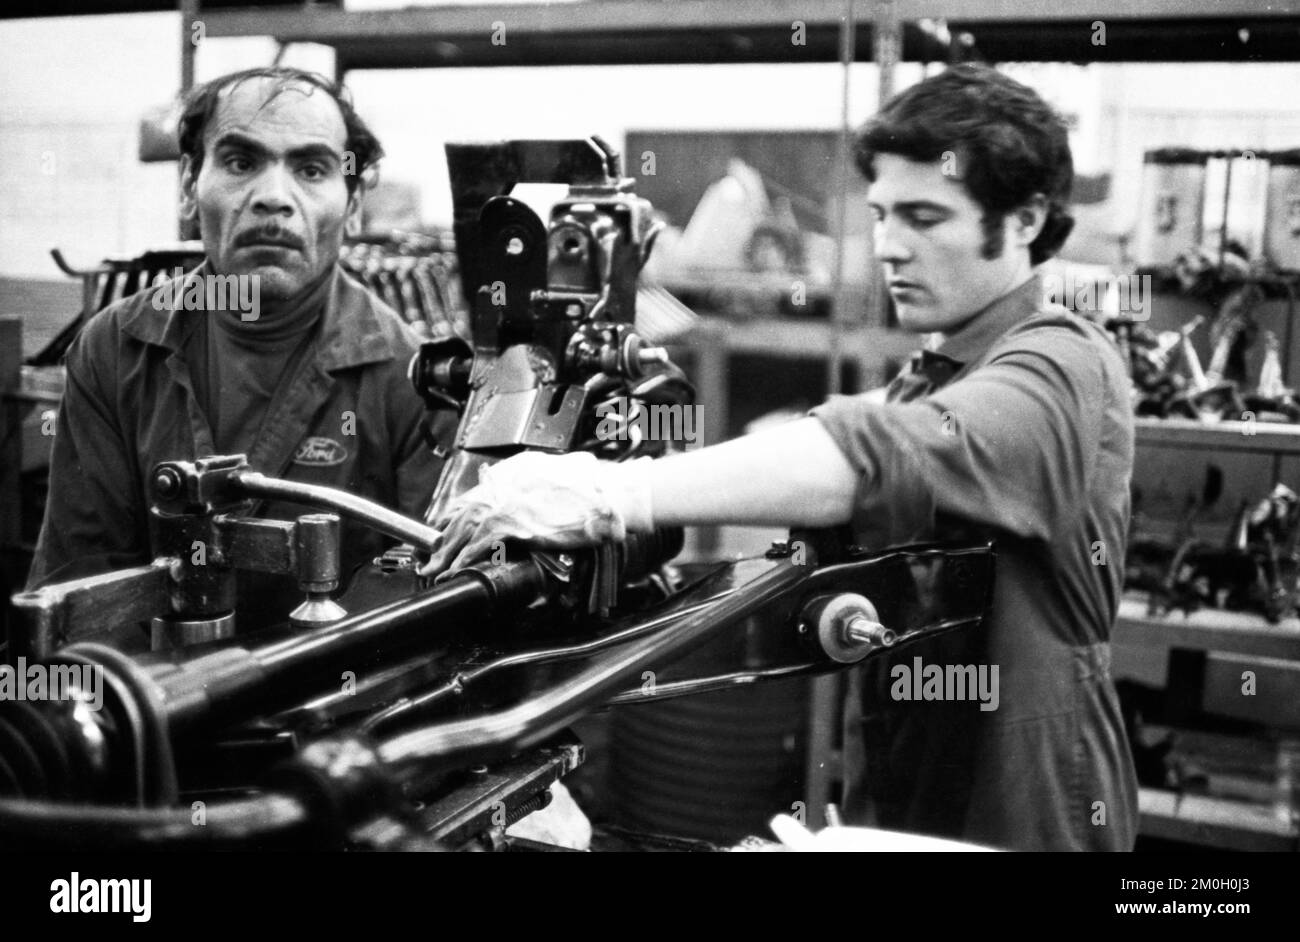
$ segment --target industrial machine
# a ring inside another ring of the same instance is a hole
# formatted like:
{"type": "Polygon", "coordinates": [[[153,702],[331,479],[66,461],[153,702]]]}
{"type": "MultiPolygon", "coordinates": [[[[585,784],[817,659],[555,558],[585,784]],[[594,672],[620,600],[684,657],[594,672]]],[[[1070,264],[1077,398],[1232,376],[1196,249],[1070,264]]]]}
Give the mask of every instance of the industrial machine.
{"type": "MultiPolygon", "coordinates": [[[[977,629],[988,610],[995,563],[990,545],[862,547],[838,531],[800,532],[749,559],[721,563],[687,583],[671,563],[682,547],[681,531],[664,530],[586,551],[554,552],[503,542],[490,558],[431,580],[417,573],[438,535],[430,526],[342,491],[267,477],[236,455],[164,462],[151,471],[155,559],[147,565],[43,588],[13,598],[23,618],[10,640],[10,660],[66,679],[59,697],[0,701],[0,843],[9,848],[542,848],[505,835],[505,829],[549,800],[549,786],[583,761],[583,747],[567,730],[575,720],[612,702],[634,703],[846,668],[886,648],[939,632],[977,629]],[[243,569],[296,578],[303,600],[276,628],[244,631],[236,619],[235,575],[243,569]],[[397,545],[353,574],[339,572],[339,516],[358,520],[392,537],[397,545]],[[247,517],[249,500],[289,500],[307,510],[294,521],[247,517]],[[151,650],[136,652],[104,642],[114,629],[147,622],[151,650]],[[706,643],[730,655],[682,671],[674,663],[706,643]]],[[[428,341],[411,363],[412,384],[431,409],[455,409],[460,424],[426,520],[476,482],[480,467],[522,450],[590,451],[612,462],[673,451],[674,441],[650,438],[628,415],[693,405],[694,389],[663,349],[647,343],[636,331],[637,276],[653,245],[656,224],[607,144],[593,139],[448,146],[462,280],[472,304],[471,336],[428,341]],[[547,224],[510,193],[520,183],[566,184],[547,224]],[[600,425],[613,415],[625,420],[614,435],[600,425]]]]}

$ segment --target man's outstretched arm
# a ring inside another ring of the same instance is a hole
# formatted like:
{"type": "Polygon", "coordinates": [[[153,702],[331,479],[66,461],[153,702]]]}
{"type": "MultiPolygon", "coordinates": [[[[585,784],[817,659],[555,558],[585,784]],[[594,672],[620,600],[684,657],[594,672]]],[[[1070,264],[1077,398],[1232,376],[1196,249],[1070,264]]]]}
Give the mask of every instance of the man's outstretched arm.
{"type": "Polygon", "coordinates": [[[847,523],[851,516],[860,477],[819,420],[806,418],[775,428],[653,463],[649,477],[651,503],[655,526],[731,524],[742,525],[827,526],[847,523]]]}
{"type": "Polygon", "coordinates": [[[623,539],[627,532],[665,525],[741,524],[833,527],[857,516],[895,520],[908,536],[926,532],[939,512],[1025,537],[1049,540],[1071,520],[1086,492],[1097,454],[1103,396],[1098,348],[1083,327],[1066,321],[1019,331],[984,368],[920,401],[885,405],[872,393],[833,399],[810,418],[688,454],[657,461],[600,462],[587,452],[555,456],[524,452],[486,470],[482,484],[461,497],[434,523],[444,538],[424,572],[434,574],[489,552],[496,540],[515,538],[551,547],[570,547],[623,539]]]}
{"type": "Polygon", "coordinates": [[[806,418],[783,426],[663,460],[642,459],[624,463],[600,462],[587,452],[562,455],[523,453],[487,469],[481,484],[457,500],[433,525],[443,531],[442,541],[423,573],[434,574],[466,564],[488,552],[497,539],[517,538],[552,547],[576,547],[624,537],[627,531],[647,530],[654,526],[729,524],[745,525],[828,526],[849,522],[861,478],[819,420],[806,418]]]}

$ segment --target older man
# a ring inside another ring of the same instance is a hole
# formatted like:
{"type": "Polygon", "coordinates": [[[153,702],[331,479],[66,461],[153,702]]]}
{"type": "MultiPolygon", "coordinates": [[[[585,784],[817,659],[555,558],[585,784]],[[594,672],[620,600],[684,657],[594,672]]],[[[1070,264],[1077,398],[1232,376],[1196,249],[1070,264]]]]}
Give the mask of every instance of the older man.
{"type": "Polygon", "coordinates": [[[489,550],[492,539],[508,535],[552,546],[575,546],[661,525],[737,523],[854,527],[857,543],[875,546],[972,535],[997,541],[998,573],[987,630],[938,637],[855,671],[845,719],[846,803],[856,822],[1021,849],[1131,849],[1136,837],[1137,783],[1109,670],[1109,634],[1120,598],[1134,438],[1126,374],[1117,352],[1099,328],[1046,302],[1034,268],[1059,250],[1072,225],[1066,207],[1073,167],[1064,123],[1033,91],[987,67],[951,68],[899,94],[859,137],[859,166],[869,181],[877,250],[902,327],[940,339],[886,390],[834,399],[791,425],[660,461],[603,464],[590,455],[518,455],[496,466],[437,523],[445,534],[427,569],[438,572],[489,550]],[[923,668],[967,667],[1001,680],[991,698],[916,698],[907,677],[919,656],[923,668]]]}
{"type": "MultiPolygon", "coordinates": [[[[157,461],[244,452],[255,470],[292,480],[340,487],[414,515],[422,512],[442,467],[433,445],[449,437],[455,416],[439,417],[432,429],[404,373],[418,342],[395,312],[344,273],[337,262],[345,230],[358,221],[366,177],[383,151],[340,88],[320,76],[294,69],[272,68],[233,73],[197,88],[188,96],[180,122],[182,215],[198,222],[207,260],[181,282],[141,292],[101,312],[90,321],[67,354],[68,377],[53,449],[48,503],[28,588],[147,561],[150,557],[148,473],[157,461]]],[[[284,619],[299,598],[292,579],[241,575],[239,614],[244,627],[284,619]]],[[[344,522],[344,572],[382,550],[381,537],[344,522]]],[[[303,508],[273,503],[255,509],[261,516],[290,519],[303,508]]]]}

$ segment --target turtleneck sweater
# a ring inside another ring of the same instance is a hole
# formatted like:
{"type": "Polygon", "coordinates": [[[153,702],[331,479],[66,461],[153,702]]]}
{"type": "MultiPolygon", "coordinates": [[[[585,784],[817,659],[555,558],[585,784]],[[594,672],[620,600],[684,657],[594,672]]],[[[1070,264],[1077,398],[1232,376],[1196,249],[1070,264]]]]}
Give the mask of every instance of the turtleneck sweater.
{"type": "Polygon", "coordinates": [[[205,410],[214,439],[217,454],[249,454],[274,401],[280,401],[310,348],[330,294],[334,273],[333,266],[286,305],[264,306],[257,320],[244,320],[237,309],[202,312],[204,322],[192,333],[189,354],[195,394],[205,410]]]}

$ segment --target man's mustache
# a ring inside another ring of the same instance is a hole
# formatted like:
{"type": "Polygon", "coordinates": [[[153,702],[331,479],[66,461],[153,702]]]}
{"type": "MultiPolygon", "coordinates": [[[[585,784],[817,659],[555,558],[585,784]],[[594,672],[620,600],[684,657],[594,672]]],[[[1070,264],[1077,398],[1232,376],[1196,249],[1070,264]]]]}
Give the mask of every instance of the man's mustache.
{"type": "Polygon", "coordinates": [[[300,236],[279,226],[272,225],[250,228],[236,235],[234,239],[234,247],[238,248],[268,244],[281,246],[302,251],[305,247],[305,242],[300,236]]]}

